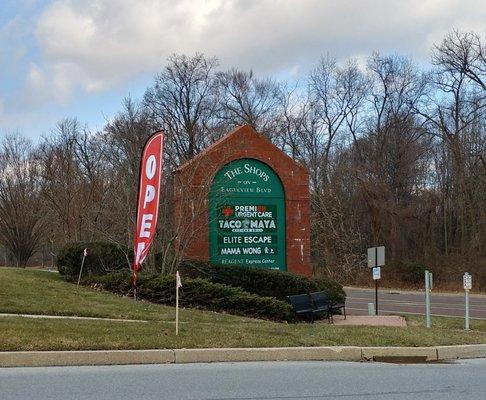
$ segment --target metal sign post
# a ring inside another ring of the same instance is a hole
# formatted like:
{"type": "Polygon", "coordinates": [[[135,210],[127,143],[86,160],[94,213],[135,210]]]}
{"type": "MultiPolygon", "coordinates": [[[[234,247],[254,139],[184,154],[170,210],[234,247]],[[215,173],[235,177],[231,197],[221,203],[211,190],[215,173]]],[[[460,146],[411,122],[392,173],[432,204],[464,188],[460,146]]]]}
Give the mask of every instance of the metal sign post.
{"type": "Polygon", "coordinates": [[[375,267],[372,269],[373,273],[373,279],[375,282],[375,315],[378,315],[378,280],[381,279],[381,267],[375,267]]]}
{"type": "Polygon", "coordinates": [[[469,292],[472,288],[472,277],[467,271],[463,276],[463,285],[465,292],[465,330],[470,330],[469,319],[469,292]]]}
{"type": "Polygon", "coordinates": [[[380,267],[385,265],[385,246],[379,246],[381,247],[368,248],[367,254],[368,266],[369,268],[373,268],[373,278],[375,281],[375,315],[378,315],[378,281],[381,277],[381,269],[380,267]]]}
{"type": "Polygon", "coordinates": [[[426,317],[426,324],[427,328],[431,327],[430,303],[430,290],[432,290],[433,284],[433,274],[427,270],[425,272],[425,295],[426,317]]]}

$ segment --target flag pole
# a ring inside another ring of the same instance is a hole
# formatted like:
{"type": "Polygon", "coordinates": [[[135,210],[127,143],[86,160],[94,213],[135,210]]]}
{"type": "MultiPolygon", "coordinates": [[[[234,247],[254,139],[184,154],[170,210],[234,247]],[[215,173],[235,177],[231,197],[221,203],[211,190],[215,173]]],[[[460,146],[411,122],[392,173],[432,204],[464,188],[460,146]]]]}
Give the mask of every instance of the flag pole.
{"type": "Polygon", "coordinates": [[[138,294],[138,274],[144,261],[148,254],[156,231],[158,216],[160,199],[160,189],[163,165],[163,149],[164,135],[163,131],[157,131],[148,138],[143,148],[140,160],[137,203],[136,222],[134,238],[134,258],[132,268],[132,287],[134,300],[137,300],[138,294]]]}
{"type": "Polygon", "coordinates": [[[132,272],[132,281],[133,297],[134,301],[137,301],[137,272],[135,271],[135,267],[134,265],[132,272]]]}

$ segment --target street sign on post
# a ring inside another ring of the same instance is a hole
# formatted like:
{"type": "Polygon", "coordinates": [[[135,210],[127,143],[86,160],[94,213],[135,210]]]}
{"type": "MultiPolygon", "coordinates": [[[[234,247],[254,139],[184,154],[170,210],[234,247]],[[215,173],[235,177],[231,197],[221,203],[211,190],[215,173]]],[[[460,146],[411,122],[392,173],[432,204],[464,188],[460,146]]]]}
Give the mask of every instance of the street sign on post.
{"type": "Polygon", "coordinates": [[[378,247],[368,248],[368,268],[372,268],[385,265],[385,246],[382,246],[378,247]]]}
{"type": "Polygon", "coordinates": [[[378,247],[368,248],[367,253],[367,259],[368,267],[373,269],[373,278],[375,282],[375,314],[378,315],[378,281],[381,277],[381,271],[380,267],[385,265],[385,246],[380,246],[378,247]]]}
{"type": "Polygon", "coordinates": [[[469,324],[469,292],[472,288],[472,277],[467,271],[463,276],[463,285],[465,292],[465,330],[469,330],[470,329],[469,324]]]}
{"type": "Polygon", "coordinates": [[[433,288],[433,273],[429,271],[428,275],[429,279],[429,290],[431,291],[433,288]]]}

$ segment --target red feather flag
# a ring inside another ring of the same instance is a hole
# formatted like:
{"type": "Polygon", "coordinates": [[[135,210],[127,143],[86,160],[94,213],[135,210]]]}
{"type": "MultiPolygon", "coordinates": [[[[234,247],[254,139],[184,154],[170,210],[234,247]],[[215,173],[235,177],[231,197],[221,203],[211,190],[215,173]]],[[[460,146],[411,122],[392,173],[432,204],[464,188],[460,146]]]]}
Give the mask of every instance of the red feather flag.
{"type": "Polygon", "coordinates": [[[132,267],[132,282],[134,290],[134,294],[136,297],[136,290],[137,274],[150,249],[156,230],[158,215],[160,191],[163,162],[163,151],[164,135],[163,131],[158,131],[151,136],[147,141],[143,149],[140,167],[136,228],[134,238],[134,261],[132,267]]]}

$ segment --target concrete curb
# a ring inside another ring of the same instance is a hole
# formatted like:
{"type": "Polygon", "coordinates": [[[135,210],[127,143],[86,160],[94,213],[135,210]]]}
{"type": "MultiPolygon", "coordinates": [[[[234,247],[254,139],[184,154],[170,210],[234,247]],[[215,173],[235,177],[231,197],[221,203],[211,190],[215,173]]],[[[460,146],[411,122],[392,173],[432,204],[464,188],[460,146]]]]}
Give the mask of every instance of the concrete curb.
{"type": "Polygon", "coordinates": [[[411,361],[439,361],[470,358],[477,358],[486,357],[486,344],[474,345],[443,346],[429,347],[366,347],[344,346],[265,348],[225,348],[203,349],[129,350],[75,351],[45,351],[23,352],[0,352],[0,367],[19,367],[109,365],[149,364],[180,363],[231,362],[254,361],[382,361],[390,360],[411,361]]]}
{"type": "Polygon", "coordinates": [[[434,347],[362,347],[362,360],[367,361],[390,359],[390,360],[397,359],[414,359],[416,360],[421,359],[424,361],[438,361],[438,356],[437,349],[434,347]]]}
{"type": "Polygon", "coordinates": [[[230,361],[234,362],[241,361],[311,361],[330,360],[357,361],[361,360],[361,347],[346,347],[337,346],[333,347],[297,347],[275,348],[236,348],[204,349],[175,349],[175,363],[215,362],[225,362],[230,361]]]}
{"type": "Polygon", "coordinates": [[[437,351],[438,359],[445,360],[461,359],[474,358],[486,358],[486,344],[480,344],[478,345],[468,345],[446,346],[438,346],[437,351]]]}
{"type": "Polygon", "coordinates": [[[23,352],[0,352],[0,367],[20,367],[31,366],[35,367],[46,366],[71,366],[94,365],[114,365],[137,364],[151,364],[174,363],[174,350],[116,350],[108,351],[45,351],[23,352]]]}

